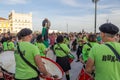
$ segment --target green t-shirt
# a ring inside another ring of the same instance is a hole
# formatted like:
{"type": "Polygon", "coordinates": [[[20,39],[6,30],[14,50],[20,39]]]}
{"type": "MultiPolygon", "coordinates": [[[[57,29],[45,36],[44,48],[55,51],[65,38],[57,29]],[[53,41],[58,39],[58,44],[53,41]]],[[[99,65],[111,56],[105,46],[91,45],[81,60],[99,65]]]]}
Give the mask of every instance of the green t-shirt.
{"type": "Polygon", "coordinates": [[[77,38],[77,44],[78,42],[79,46],[83,46],[83,41],[82,43],[83,39],[81,38],[77,38]]]}
{"type": "Polygon", "coordinates": [[[82,38],[84,39],[83,40],[86,42],[88,42],[88,40],[86,36],[82,38]]]}
{"type": "Polygon", "coordinates": [[[60,47],[59,47],[57,43],[54,47],[54,50],[57,57],[63,57],[67,55],[60,49],[61,46],[62,50],[63,48],[66,53],[70,53],[70,50],[66,44],[62,43],[60,45],[59,43],[60,47]]]}
{"type": "Polygon", "coordinates": [[[41,56],[45,57],[45,53],[43,52],[45,52],[47,48],[46,47],[43,43],[38,43],[36,42],[35,44],[38,48],[40,53],[40,57],[41,56]]]}
{"type": "Polygon", "coordinates": [[[3,49],[4,51],[8,50],[8,42],[3,42],[3,49]]]}
{"type": "Polygon", "coordinates": [[[64,38],[64,43],[68,45],[69,45],[69,41],[70,42],[67,38],[64,38]]]}
{"type": "MultiPolygon", "coordinates": [[[[33,78],[38,76],[37,72],[33,69],[25,62],[24,61],[20,56],[16,48],[15,50],[15,54],[14,52],[16,64],[15,77],[15,78],[20,79],[26,79],[33,78]]],[[[39,51],[39,49],[34,45],[29,42],[19,42],[20,50],[23,54],[26,59],[33,65],[36,67],[35,60],[34,61],[35,56],[40,54],[39,51]]]]}
{"type": "MultiPolygon", "coordinates": [[[[89,54],[89,57],[93,59],[95,64],[95,72],[96,70],[95,75],[95,80],[120,80],[120,61],[117,60],[114,53],[113,53],[111,49],[110,51],[110,48],[103,44],[95,46],[91,49],[91,50],[89,54]]],[[[114,46],[114,48],[119,54],[120,56],[120,43],[114,42],[108,42],[108,44],[110,44],[113,48],[114,46]]]]}
{"type": "Polygon", "coordinates": [[[11,50],[15,48],[13,47],[15,47],[13,42],[8,42],[8,50],[11,50]]]}
{"type": "Polygon", "coordinates": [[[89,43],[91,46],[88,45],[88,43],[85,44],[82,49],[82,56],[85,63],[88,59],[88,56],[91,49],[94,45],[99,44],[95,42],[89,42],[89,43]]]}

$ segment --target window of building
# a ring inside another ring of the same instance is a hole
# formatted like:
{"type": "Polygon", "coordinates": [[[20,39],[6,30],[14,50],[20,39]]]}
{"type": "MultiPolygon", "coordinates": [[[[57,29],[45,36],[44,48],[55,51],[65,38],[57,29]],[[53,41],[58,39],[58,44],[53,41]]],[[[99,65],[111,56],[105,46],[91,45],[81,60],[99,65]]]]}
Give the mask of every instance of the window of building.
{"type": "Polygon", "coordinates": [[[3,29],[3,32],[7,31],[5,30],[7,29],[3,29]]]}
{"type": "Polygon", "coordinates": [[[15,22],[17,22],[17,19],[15,19],[15,22]]]}
{"type": "Polygon", "coordinates": [[[25,20],[25,23],[27,23],[27,20],[25,20]]]}

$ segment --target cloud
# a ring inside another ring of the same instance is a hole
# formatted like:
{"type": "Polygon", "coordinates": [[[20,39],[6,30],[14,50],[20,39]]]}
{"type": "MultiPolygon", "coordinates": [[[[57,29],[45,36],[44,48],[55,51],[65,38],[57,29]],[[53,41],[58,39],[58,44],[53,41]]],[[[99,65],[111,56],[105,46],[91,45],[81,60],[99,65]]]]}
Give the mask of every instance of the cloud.
{"type": "Polygon", "coordinates": [[[120,6],[118,5],[108,4],[110,5],[99,5],[98,3],[98,8],[102,10],[103,9],[107,9],[105,10],[112,9],[120,9],[120,6]]]}
{"type": "Polygon", "coordinates": [[[6,4],[10,5],[19,4],[25,4],[30,0],[0,0],[0,2],[6,4]]]}
{"type": "MultiPolygon", "coordinates": [[[[54,28],[58,30],[63,31],[63,30],[67,31],[67,27],[66,24],[68,24],[68,31],[71,32],[79,32],[83,29],[88,32],[93,32],[94,30],[94,15],[86,15],[82,16],[57,16],[56,20],[53,21],[52,19],[52,28],[54,28]]],[[[120,29],[120,23],[119,25],[120,21],[120,18],[118,18],[120,15],[120,10],[118,9],[119,10],[115,9],[117,10],[112,10],[111,13],[98,14],[97,17],[97,32],[99,32],[98,28],[99,28],[100,25],[107,22],[108,19],[109,21],[110,22],[118,26],[119,26],[120,29]]]]}
{"type": "Polygon", "coordinates": [[[113,10],[111,10],[111,13],[114,14],[120,14],[120,8],[119,10],[117,9],[113,10]]]}
{"type": "Polygon", "coordinates": [[[61,2],[70,6],[77,7],[79,6],[79,3],[78,5],[77,0],[68,0],[70,1],[66,0],[61,0],[61,2]]]}
{"type": "MultiPolygon", "coordinates": [[[[71,16],[73,15],[51,15],[51,17],[49,16],[47,16],[48,18],[51,22],[51,27],[50,29],[62,31],[67,31],[67,23],[68,25],[68,31],[71,32],[79,32],[83,29],[88,32],[93,32],[94,30],[94,14],[88,14],[84,15],[80,16],[82,15],[73,16],[75,15],[71,16]]],[[[109,12],[111,13],[99,13],[97,16],[97,32],[99,32],[98,27],[99,29],[99,26],[107,21],[107,19],[110,20],[108,21],[118,26],[120,26],[120,18],[117,17],[120,16],[120,10],[118,9],[113,9],[109,12]]],[[[38,12],[39,11],[34,11],[33,14],[33,25],[37,27],[38,28],[34,28],[34,30],[41,30],[42,26],[41,25],[42,21],[45,17],[45,13],[41,13],[40,11],[38,12]]]]}

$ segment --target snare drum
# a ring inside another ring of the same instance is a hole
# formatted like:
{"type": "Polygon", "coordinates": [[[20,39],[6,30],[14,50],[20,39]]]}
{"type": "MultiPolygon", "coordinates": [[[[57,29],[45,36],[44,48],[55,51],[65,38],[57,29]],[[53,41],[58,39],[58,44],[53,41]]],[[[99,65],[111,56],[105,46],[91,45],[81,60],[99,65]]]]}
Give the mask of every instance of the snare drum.
{"type": "Polygon", "coordinates": [[[3,73],[3,76],[5,80],[14,80],[15,67],[15,63],[14,52],[12,51],[4,51],[6,52],[2,52],[0,55],[0,63],[1,69],[3,73]]]}
{"type": "MultiPolygon", "coordinates": [[[[4,75],[5,80],[14,80],[15,68],[15,64],[16,66],[15,62],[14,53],[13,51],[5,51],[6,52],[2,52],[0,55],[0,65],[2,69],[2,71],[4,75]]],[[[56,79],[52,78],[54,77],[48,78],[44,78],[41,74],[40,76],[40,80],[58,80],[62,79],[63,75],[64,75],[64,73],[61,67],[54,61],[48,58],[42,57],[42,61],[44,64],[48,72],[52,74],[52,75],[56,75],[59,77],[56,79]]]]}

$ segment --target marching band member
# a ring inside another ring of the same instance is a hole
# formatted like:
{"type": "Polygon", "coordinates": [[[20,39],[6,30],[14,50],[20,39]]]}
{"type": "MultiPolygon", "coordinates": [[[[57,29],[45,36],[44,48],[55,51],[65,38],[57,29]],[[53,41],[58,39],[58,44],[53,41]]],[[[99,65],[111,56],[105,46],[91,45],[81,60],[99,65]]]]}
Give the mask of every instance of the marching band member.
{"type": "MultiPolygon", "coordinates": [[[[19,49],[24,57],[25,58],[34,66],[46,77],[51,77],[51,74],[48,72],[47,71],[42,61],[40,56],[39,49],[34,45],[30,43],[30,42],[32,38],[32,31],[29,29],[26,28],[22,29],[19,33],[19,37],[21,40],[22,41],[18,42],[19,49]]],[[[20,53],[18,50],[18,48],[16,48],[14,53],[15,57],[16,65],[15,76],[15,80],[24,80],[22,79],[27,80],[39,80],[39,74],[31,67],[21,58],[20,53]]]]}
{"type": "Polygon", "coordinates": [[[95,80],[120,80],[120,45],[119,43],[115,41],[115,35],[119,32],[119,28],[113,24],[109,23],[104,23],[106,24],[101,25],[99,28],[102,40],[105,43],[103,44],[94,46],[91,50],[89,54],[89,56],[88,60],[86,64],[86,72],[91,73],[93,69],[94,65],[95,67],[95,80]]]}
{"type": "Polygon", "coordinates": [[[69,61],[68,61],[68,56],[65,54],[68,53],[69,54],[70,53],[70,50],[67,45],[63,42],[64,41],[64,39],[62,35],[60,35],[57,37],[57,44],[55,44],[55,46],[54,46],[54,51],[56,55],[57,56],[56,61],[62,68],[66,75],[66,80],[70,80],[70,75],[69,75],[69,71],[71,68],[69,61]],[[63,52],[66,51],[66,53],[63,52]],[[64,49],[64,51],[62,49],[64,49]],[[61,49],[61,48],[63,48],[61,49]],[[60,47],[61,47],[61,48],[60,47]]]}

